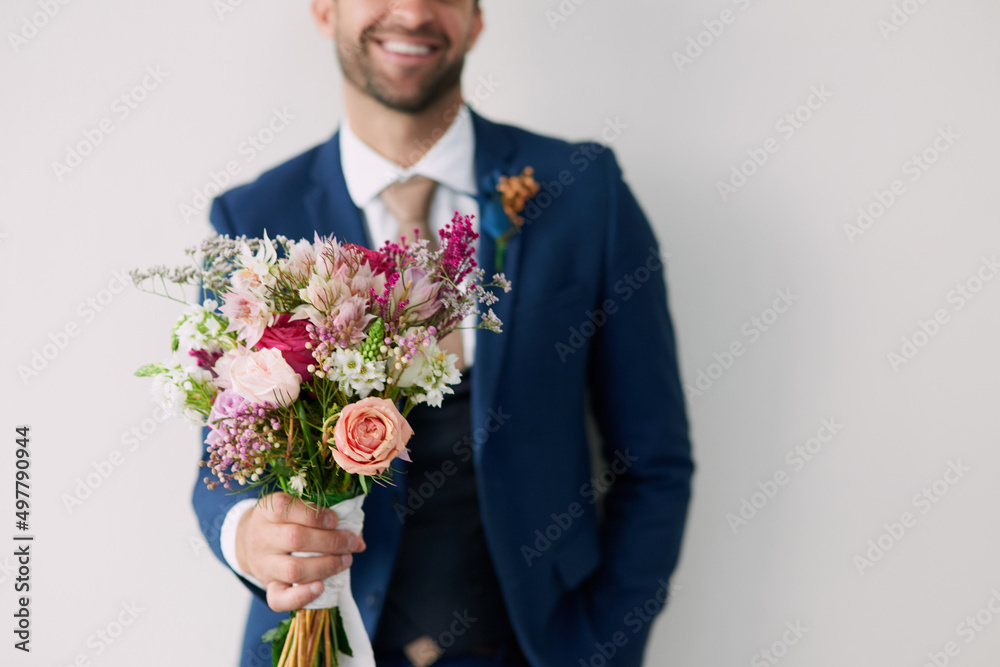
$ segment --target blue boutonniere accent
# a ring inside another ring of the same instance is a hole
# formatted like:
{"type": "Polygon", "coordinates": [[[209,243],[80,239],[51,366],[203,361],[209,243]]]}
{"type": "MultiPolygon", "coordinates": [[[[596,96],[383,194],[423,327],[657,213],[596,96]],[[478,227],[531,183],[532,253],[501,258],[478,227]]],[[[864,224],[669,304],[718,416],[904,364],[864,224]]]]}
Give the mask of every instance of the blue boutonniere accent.
{"type": "Polygon", "coordinates": [[[533,176],[533,167],[527,166],[520,175],[504,176],[497,169],[486,176],[483,183],[484,201],[481,207],[480,216],[481,230],[489,235],[495,242],[495,250],[494,267],[497,272],[503,272],[503,263],[507,245],[510,239],[521,230],[524,220],[520,215],[529,199],[535,196],[540,188],[533,176]]]}

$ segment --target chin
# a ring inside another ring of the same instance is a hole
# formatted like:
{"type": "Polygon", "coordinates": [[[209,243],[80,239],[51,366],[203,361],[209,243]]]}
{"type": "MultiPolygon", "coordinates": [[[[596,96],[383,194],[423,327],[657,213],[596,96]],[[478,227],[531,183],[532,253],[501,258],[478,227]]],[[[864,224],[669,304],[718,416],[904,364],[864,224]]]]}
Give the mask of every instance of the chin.
{"type": "Polygon", "coordinates": [[[395,84],[382,81],[367,86],[368,93],[375,99],[387,107],[399,111],[410,113],[419,113],[430,107],[447,92],[436,89],[433,85],[422,87],[405,87],[395,84]]]}

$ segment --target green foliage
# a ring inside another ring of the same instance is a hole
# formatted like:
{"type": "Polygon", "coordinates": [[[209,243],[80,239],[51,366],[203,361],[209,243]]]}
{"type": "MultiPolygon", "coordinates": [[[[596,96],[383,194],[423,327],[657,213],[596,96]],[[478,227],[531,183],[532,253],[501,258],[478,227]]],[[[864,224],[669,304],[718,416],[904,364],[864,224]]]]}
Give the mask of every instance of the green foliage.
{"type": "Polygon", "coordinates": [[[306,494],[308,500],[322,507],[331,507],[336,504],[354,497],[358,495],[355,490],[344,491],[346,492],[326,491],[311,494],[306,494]]]}
{"type": "Polygon", "coordinates": [[[266,632],[262,638],[262,642],[271,642],[273,667],[277,666],[282,652],[285,640],[288,634],[291,623],[290,618],[280,622],[278,626],[266,632]]]}
{"type": "Polygon", "coordinates": [[[338,648],[340,652],[350,657],[354,657],[350,646],[342,618],[340,613],[339,608],[334,608],[331,612],[333,616],[336,639],[335,644],[338,648]]]}
{"type": "Polygon", "coordinates": [[[147,364],[135,371],[134,375],[138,377],[149,377],[159,375],[167,372],[169,370],[162,364],[147,364]]]}

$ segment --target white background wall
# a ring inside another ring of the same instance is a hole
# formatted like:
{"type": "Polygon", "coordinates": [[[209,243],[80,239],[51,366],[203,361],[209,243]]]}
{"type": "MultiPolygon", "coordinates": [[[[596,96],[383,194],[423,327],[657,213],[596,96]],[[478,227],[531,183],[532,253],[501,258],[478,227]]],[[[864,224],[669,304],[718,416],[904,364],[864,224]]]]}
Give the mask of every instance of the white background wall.
{"type": "MultiPolygon", "coordinates": [[[[996,211],[1000,53],[997,3],[991,0],[794,2],[789,0],[485,2],[487,32],[467,64],[468,96],[482,76],[500,85],[474,104],[486,116],[574,139],[597,138],[609,118],[628,126],[612,144],[669,257],[668,278],[685,382],[695,384],[701,370],[716,377],[689,401],[698,466],[695,497],[674,602],[655,626],[647,664],[691,667],[770,664],[758,654],[782,638],[787,622],[809,628],[800,642],[780,653],[782,666],[920,665],[955,640],[950,665],[994,666],[1000,653],[1000,618],[971,635],[962,622],[982,609],[1000,585],[997,509],[1000,279],[987,283],[960,309],[954,291],[1000,250],[996,211]],[[779,150],[724,202],[716,184],[771,137],[779,150]],[[887,211],[851,243],[844,228],[898,178],[906,189],[887,211]],[[861,573],[855,559],[906,511],[916,520],[884,556],[861,573]],[[909,362],[894,369],[887,358],[941,308],[948,320],[909,362]],[[727,518],[780,470],[787,481],[735,534],[727,518]],[[844,427],[801,470],[785,456],[832,418],[844,427]],[[903,164],[932,145],[940,127],[959,137],[916,182],[903,164]],[[790,290],[798,300],[754,341],[743,325],[769,308],[779,290],[790,290]],[[791,137],[774,124],[806,102],[813,86],[833,94],[791,137]],[[726,8],[733,20],[682,68],[673,58],[726,8]],[[937,503],[915,506],[913,496],[942,478],[951,461],[969,468],[937,503]],[[896,1],[915,12],[897,31],[883,33],[896,1]],[[746,350],[726,370],[709,365],[737,340],[746,350]]],[[[330,136],[340,114],[339,75],[330,45],[315,35],[305,4],[246,0],[220,17],[210,0],[69,2],[29,41],[14,48],[8,35],[39,10],[35,0],[6,0],[0,12],[1,48],[0,271],[5,307],[3,397],[6,446],[0,448],[0,505],[11,544],[14,425],[32,427],[33,654],[16,656],[6,629],[3,664],[70,665],[80,654],[93,665],[173,664],[183,643],[193,664],[233,664],[248,596],[202,544],[189,502],[198,435],[179,423],[155,424],[145,382],[129,376],[138,365],[161,357],[175,312],[170,303],[129,290],[112,295],[114,270],[179,261],[181,249],[209,231],[204,213],[186,223],[178,209],[229,160],[240,161],[243,181],[330,136]],[[79,167],[59,181],[51,165],[107,116],[115,128],[79,167]],[[294,122],[250,162],[237,149],[249,134],[264,128],[276,107],[294,113],[294,122]],[[146,67],[162,68],[167,78],[125,119],[111,105],[143,79],[146,67]],[[79,330],[38,375],[22,380],[16,369],[70,324],[79,330]],[[79,504],[66,508],[65,499],[117,450],[120,464],[79,504]],[[110,646],[95,637],[132,602],[143,610],[110,646]],[[143,424],[151,432],[140,441],[122,438],[143,424]],[[100,313],[85,303],[104,298],[100,313]]],[[[0,547],[0,611],[8,628],[14,603],[11,548],[0,547]]]]}

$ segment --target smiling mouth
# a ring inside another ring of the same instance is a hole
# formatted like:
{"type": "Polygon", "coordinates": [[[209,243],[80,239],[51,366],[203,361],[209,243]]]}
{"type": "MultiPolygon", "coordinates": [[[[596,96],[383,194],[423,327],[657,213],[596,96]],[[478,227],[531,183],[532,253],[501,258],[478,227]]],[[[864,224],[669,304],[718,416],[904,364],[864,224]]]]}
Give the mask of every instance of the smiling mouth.
{"type": "Polygon", "coordinates": [[[421,59],[436,54],[442,48],[433,44],[419,43],[394,39],[374,39],[375,43],[384,51],[394,56],[409,59],[421,59]]]}

